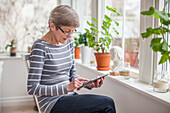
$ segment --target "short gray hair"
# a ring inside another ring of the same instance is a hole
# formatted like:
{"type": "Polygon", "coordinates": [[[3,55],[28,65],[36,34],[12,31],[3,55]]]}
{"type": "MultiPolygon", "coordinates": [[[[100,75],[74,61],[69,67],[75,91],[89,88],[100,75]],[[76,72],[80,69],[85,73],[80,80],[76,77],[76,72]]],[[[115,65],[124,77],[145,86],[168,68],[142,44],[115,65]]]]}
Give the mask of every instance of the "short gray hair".
{"type": "Polygon", "coordinates": [[[49,23],[50,26],[50,23],[53,23],[57,26],[66,26],[79,27],[79,17],[78,15],[74,9],[67,5],[60,5],[56,7],[51,11],[48,23],[49,23]]]}

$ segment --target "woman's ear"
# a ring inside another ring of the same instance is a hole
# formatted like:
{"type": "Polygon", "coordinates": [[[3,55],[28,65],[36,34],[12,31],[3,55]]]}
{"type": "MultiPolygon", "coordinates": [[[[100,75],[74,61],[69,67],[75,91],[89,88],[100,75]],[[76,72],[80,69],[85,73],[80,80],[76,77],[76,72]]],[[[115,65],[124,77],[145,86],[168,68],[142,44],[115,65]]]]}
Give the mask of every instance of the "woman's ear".
{"type": "Polygon", "coordinates": [[[55,23],[50,23],[50,27],[51,31],[54,31],[56,28],[54,24],[55,23]]]}

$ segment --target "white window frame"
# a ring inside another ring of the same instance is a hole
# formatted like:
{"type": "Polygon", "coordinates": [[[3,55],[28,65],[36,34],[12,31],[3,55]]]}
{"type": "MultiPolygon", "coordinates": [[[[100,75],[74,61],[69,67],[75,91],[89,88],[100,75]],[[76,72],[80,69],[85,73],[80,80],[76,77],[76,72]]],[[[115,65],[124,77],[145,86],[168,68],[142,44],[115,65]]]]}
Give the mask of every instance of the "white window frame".
{"type": "MultiPolygon", "coordinates": [[[[157,62],[156,58],[158,56],[154,53],[153,52],[151,48],[150,49],[150,45],[151,39],[154,37],[150,37],[146,39],[143,39],[140,35],[140,40],[139,59],[139,76],[138,80],[143,82],[148,83],[152,82],[152,78],[153,78],[154,71],[157,67],[157,62]]],[[[101,26],[103,18],[103,17],[105,10],[105,2],[102,0],[93,0],[92,3],[93,7],[94,6],[92,10],[92,17],[94,17],[99,20],[98,26],[99,26],[101,26]]],[[[145,32],[147,27],[152,27],[156,26],[157,21],[154,20],[154,17],[147,16],[141,15],[140,18],[140,33],[145,32]]],[[[141,0],[141,11],[148,10],[150,6],[155,6],[153,7],[159,8],[159,4],[160,0],[141,0]]],[[[72,7],[75,7],[74,2],[74,0],[72,0],[72,7]]],[[[102,29],[99,27],[99,31],[100,30],[102,29]]]]}

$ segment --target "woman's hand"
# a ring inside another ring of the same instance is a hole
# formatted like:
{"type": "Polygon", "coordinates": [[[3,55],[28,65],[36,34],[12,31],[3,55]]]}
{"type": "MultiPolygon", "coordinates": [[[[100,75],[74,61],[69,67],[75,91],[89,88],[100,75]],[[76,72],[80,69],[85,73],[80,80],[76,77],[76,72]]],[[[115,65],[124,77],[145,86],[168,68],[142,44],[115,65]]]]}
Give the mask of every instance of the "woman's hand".
{"type": "Polygon", "coordinates": [[[94,82],[91,82],[93,83],[86,86],[89,88],[95,88],[93,87],[97,88],[102,86],[100,85],[102,85],[105,78],[104,76],[103,78],[99,79],[94,82]]]}
{"type": "Polygon", "coordinates": [[[74,78],[74,80],[67,85],[67,91],[70,92],[71,92],[75,89],[83,85],[84,81],[90,81],[88,79],[80,78],[74,78]]]}

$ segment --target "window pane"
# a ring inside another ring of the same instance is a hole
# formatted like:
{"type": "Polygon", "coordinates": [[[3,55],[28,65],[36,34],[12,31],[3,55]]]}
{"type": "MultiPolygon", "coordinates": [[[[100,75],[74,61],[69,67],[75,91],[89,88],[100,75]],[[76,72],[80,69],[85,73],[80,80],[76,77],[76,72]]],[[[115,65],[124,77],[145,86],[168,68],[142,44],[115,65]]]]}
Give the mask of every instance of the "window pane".
{"type": "MultiPolygon", "coordinates": [[[[159,65],[158,64],[160,60],[162,55],[160,54],[162,53],[157,53],[157,71],[162,72],[163,71],[167,71],[169,76],[168,80],[169,79],[170,81],[170,64],[169,60],[163,64],[159,65]]],[[[167,0],[160,0],[159,5],[159,7],[160,5],[159,10],[163,10],[165,3],[167,0]]],[[[168,43],[169,46],[170,44],[170,34],[168,33],[167,32],[164,36],[166,40],[168,43]]],[[[167,4],[165,10],[166,8],[166,12],[170,13],[170,3],[167,4]]],[[[162,26],[165,27],[167,28],[167,26],[162,26]]],[[[167,49],[170,51],[170,48],[167,49]]]]}
{"type": "Polygon", "coordinates": [[[87,0],[76,0],[75,3],[76,3],[75,8],[75,9],[79,16],[80,26],[81,27],[77,28],[78,31],[82,33],[86,32],[85,31],[85,28],[89,29],[90,27],[87,23],[87,21],[91,22],[92,8],[92,0],[89,0],[87,3],[87,0]]]}
{"type": "MultiPolygon", "coordinates": [[[[25,52],[27,51],[27,47],[33,44],[33,40],[34,41],[39,38],[41,38],[45,31],[44,29],[48,27],[48,21],[49,15],[51,11],[56,5],[56,0],[49,0],[51,1],[43,0],[1,0],[0,7],[0,15],[1,13],[0,20],[0,32],[1,36],[0,41],[0,52],[6,52],[5,47],[8,44],[10,44],[10,41],[14,39],[16,41],[17,51],[18,52],[25,52]]],[[[8,50],[9,52],[9,47],[8,50]]]]}
{"type": "MultiPolygon", "coordinates": [[[[139,65],[139,46],[140,28],[140,0],[107,0],[106,3],[106,7],[107,5],[113,8],[117,8],[117,9],[120,14],[119,18],[118,16],[113,17],[115,18],[113,19],[116,20],[119,22],[119,26],[117,28],[118,32],[119,30],[119,35],[114,34],[115,41],[113,42],[113,46],[119,46],[123,48],[124,50],[124,62],[130,62],[131,67],[136,68],[138,69],[139,65]]],[[[107,14],[107,11],[106,12],[107,14]]],[[[115,26],[116,28],[116,25],[115,26]]]]}

